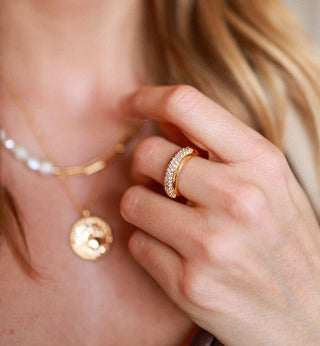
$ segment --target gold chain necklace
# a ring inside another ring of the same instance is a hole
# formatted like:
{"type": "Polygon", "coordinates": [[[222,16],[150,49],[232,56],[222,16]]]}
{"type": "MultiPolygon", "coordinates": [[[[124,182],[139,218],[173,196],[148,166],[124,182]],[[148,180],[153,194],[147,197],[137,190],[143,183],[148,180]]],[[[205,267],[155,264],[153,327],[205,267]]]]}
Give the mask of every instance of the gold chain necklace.
{"type": "Polygon", "coordinates": [[[87,260],[96,260],[109,253],[113,240],[113,235],[110,225],[104,220],[96,216],[91,216],[90,210],[99,196],[105,176],[101,174],[93,188],[85,206],[81,206],[66,179],[69,176],[82,174],[89,175],[100,171],[110,165],[118,155],[124,152],[126,147],[129,142],[136,134],[142,122],[140,121],[132,126],[126,135],[114,146],[113,150],[109,155],[96,159],[85,165],[65,168],[60,168],[58,165],[34,120],[32,115],[22,98],[17,91],[12,82],[7,71],[4,68],[0,59],[0,75],[4,83],[8,89],[9,93],[24,116],[46,156],[54,166],[53,174],[57,176],[62,186],[75,208],[82,216],[72,227],[70,233],[70,245],[74,252],[80,257],[87,260]]]}

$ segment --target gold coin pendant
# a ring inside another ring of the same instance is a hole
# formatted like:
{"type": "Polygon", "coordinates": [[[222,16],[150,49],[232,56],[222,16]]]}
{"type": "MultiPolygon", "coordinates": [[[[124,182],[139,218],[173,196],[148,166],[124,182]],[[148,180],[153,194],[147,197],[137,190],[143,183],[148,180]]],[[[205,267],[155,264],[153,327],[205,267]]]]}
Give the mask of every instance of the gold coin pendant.
{"type": "Polygon", "coordinates": [[[111,229],[109,225],[105,221],[98,217],[94,216],[90,216],[88,217],[84,217],[75,223],[72,228],[70,234],[70,243],[71,247],[76,254],[80,257],[84,259],[93,261],[97,260],[109,252],[113,241],[113,237],[111,229]]]}

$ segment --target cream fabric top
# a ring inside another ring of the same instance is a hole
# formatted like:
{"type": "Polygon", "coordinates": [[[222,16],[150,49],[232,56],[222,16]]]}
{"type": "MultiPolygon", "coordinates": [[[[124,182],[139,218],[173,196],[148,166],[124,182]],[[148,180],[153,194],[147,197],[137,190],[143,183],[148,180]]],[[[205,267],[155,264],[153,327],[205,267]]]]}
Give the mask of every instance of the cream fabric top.
{"type": "MultiPolygon", "coordinates": [[[[320,193],[317,180],[315,163],[313,157],[312,146],[307,135],[307,131],[298,117],[293,111],[288,117],[286,139],[286,155],[300,183],[309,197],[319,221],[320,219],[320,193]]],[[[320,48],[320,23],[319,19],[320,7],[320,0],[282,0],[297,16],[302,22],[308,32],[318,48],[320,48]]]]}
{"type": "Polygon", "coordinates": [[[320,220],[320,191],[316,173],[316,166],[313,153],[312,144],[308,134],[307,130],[300,119],[295,112],[291,111],[288,116],[285,143],[285,153],[293,171],[308,196],[317,216],[318,220],[320,220]]]}
{"type": "Polygon", "coordinates": [[[319,19],[320,7],[320,0],[282,0],[296,15],[302,22],[308,32],[315,42],[320,46],[320,23],[319,19]]]}

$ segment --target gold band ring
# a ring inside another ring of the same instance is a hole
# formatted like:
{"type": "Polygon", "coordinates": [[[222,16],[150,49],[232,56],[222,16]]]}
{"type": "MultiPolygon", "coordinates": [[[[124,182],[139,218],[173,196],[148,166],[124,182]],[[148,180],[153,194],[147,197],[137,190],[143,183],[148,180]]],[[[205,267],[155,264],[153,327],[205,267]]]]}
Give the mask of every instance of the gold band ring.
{"type": "Polygon", "coordinates": [[[167,196],[173,199],[180,195],[178,189],[178,179],[181,171],[183,167],[192,157],[199,156],[199,154],[197,150],[191,147],[185,147],[180,150],[173,156],[168,165],[165,173],[164,180],[164,188],[167,196]]]}

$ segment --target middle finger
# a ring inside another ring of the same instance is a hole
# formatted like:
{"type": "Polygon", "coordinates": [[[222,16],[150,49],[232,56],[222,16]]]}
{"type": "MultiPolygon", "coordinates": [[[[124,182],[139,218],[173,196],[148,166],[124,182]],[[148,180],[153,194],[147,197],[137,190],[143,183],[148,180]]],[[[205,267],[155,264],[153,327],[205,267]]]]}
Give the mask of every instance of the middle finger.
{"type": "Polygon", "coordinates": [[[202,237],[204,233],[202,229],[204,223],[199,214],[194,208],[175,202],[148,189],[143,186],[133,186],[126,191],[121,201],[121,212],[125,220],[148,233],[150,235],[173,248],[183,257],[187,257],[192,252],[196,237],[202,237]]]}

